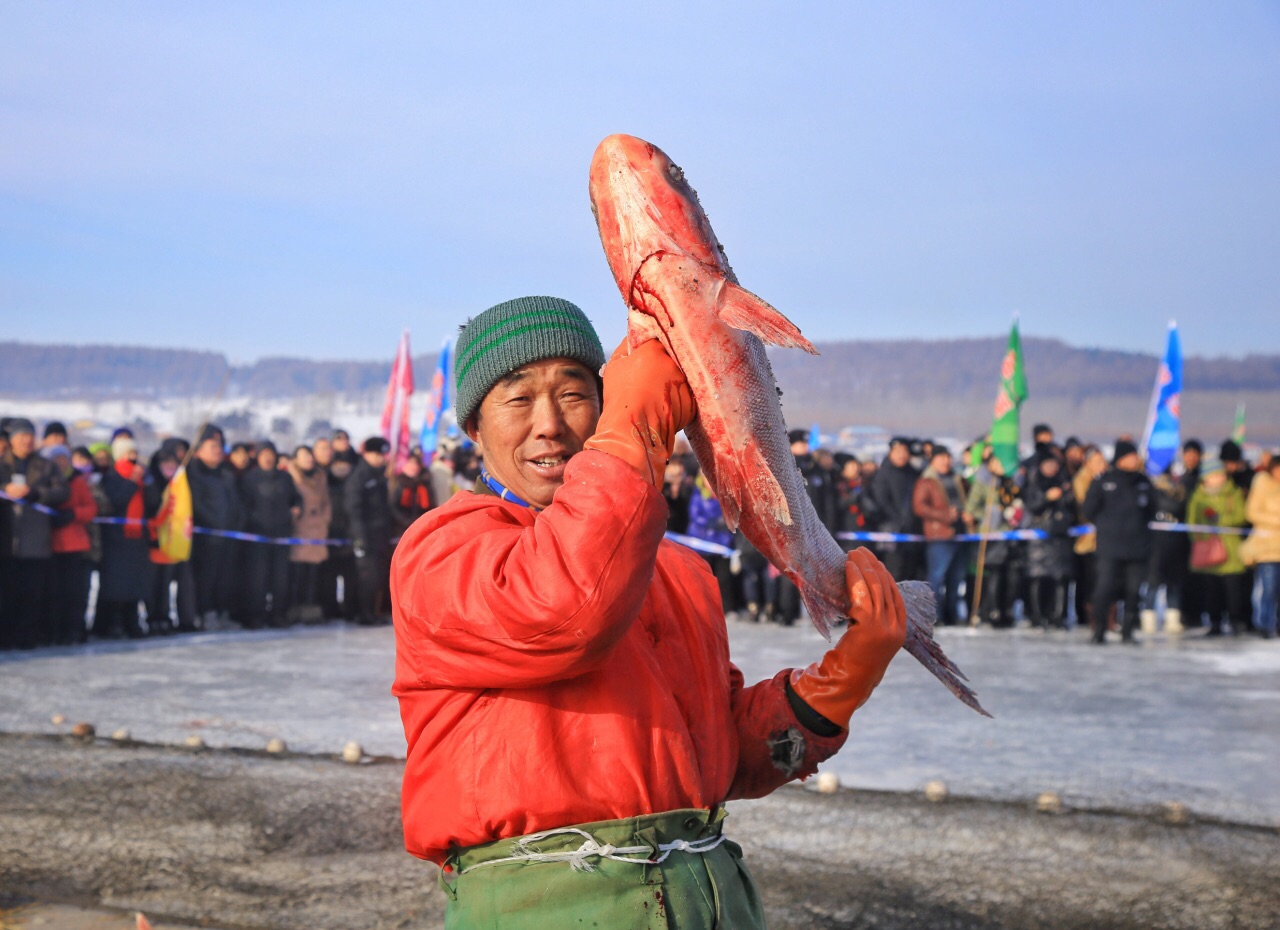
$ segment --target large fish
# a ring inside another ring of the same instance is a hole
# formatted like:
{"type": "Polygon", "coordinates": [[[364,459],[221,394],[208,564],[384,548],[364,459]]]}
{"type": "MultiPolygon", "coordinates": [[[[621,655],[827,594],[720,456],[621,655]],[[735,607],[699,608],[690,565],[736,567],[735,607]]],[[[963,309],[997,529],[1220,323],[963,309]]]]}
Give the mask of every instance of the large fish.
{"type": "MultiPolygon", "coordinates": [[[[849,611],[844,569],[846,554],[823,525],[810,501],[789,446],[775,380],[765,350],[765,343],[817,352],[796,326],[773,307],[741,287],[684,173],[659,148],[635,137],[618,134],[601,141],[590,165],[590,196],[605,254],[629,312],[628,329],[631,346],[656,337],[683,369],[697,403],[698,415],[686,432],[700,464],[718,495],[729,529],[740,528],[768,560],[796,584],[815,625],[829,640],[832,623],[849,611]]],[[[987,715],[962,675],[933,639],[934,606],[931,590],[920,582],[900,584],[909,613],[905,648],[971,708],[987,715]]]]}

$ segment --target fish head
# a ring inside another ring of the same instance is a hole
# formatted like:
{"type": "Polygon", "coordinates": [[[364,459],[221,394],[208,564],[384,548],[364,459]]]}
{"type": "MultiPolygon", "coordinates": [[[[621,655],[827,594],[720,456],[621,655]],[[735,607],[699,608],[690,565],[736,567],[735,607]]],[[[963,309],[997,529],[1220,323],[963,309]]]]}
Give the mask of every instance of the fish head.
{"type": "Polygon", "coordinates": [[[631,135],[615,134],[603,139],[594,153],[590,170],[590,197],[604,250],[624,300],[629,298],[633,275],[647,257],[661,251],[683,253],[735,280],[723,250],[684,172],[659,147],[631,135]]]}

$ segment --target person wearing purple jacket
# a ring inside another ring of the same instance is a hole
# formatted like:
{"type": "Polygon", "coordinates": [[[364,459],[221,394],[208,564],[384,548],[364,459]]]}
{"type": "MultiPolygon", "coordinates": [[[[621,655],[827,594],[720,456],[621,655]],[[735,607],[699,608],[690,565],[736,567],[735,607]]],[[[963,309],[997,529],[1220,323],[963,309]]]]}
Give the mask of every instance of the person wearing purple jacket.
{"type": "MultiPolygon", "coordinates": [[[[694,490],[689,499],[688,512],[688,535],[705,542],[728,549],[732,549],[733,537],[725,522],[722,508],[712,488],[703,473],[699,473],[694,484],[694,490]]],[[[708,562],[717,580],[724,610],[728,613],[733,609],[735,602],[733,591],[733,576],[729,557],[723,554],[699,551],[700,555],[708,562]]]]}

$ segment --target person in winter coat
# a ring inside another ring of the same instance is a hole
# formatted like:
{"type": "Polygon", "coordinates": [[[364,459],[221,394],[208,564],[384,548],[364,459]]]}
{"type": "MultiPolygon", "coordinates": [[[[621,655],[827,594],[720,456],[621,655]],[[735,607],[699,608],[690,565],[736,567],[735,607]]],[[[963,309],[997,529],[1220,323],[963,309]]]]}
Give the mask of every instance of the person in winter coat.
{"type": "Polygon", "coordinates": [[[154,508],[149,508],[146,487],[150,482],[146,469],[138,462],[136,441],[128,435],[119,435],[112,441],[111,450],[114,465],[103,477],[102,489],[110,501],[113,514],[125,522],[103,526],[102,534],[103,549],[98,596],[93,628],[94,637],[112,639],[124,635],[131,639],[144,637],[138,606],[152,595],[152,582],[148,518],[154,515],[154,508]]]}
{"type": "MultiPolygon", "coordinates": [[[[1140,625],[1143,633],[1154,634],[1158,628],[1157,597],[1161,588],[1165,589],[1165,631],[1171,633],[1181,632],[1183,628],[1181,620],[1182,594],[1188,572],[1190,541],[1187,533],[1162,531],[1154,533],[1152,554],[1148,569],[1140,616],[1140,625]]],[[[1173,473],[1171,464],[1163,473],[1152,478],[1156,499],[1155,521],[1165,523],[1182,523],[1185,519],[1188,500],[1183,484],[1173,473]]]]}
{"type": "Polygon", "coordinates": [[[687,534],[689,525],[689,509],[694,487],[694,479],[689,476],[683,463],[678,459],[674,459],[668,464],[664,479],[663,492],[668,508],[668,531],[679,534],[687,534]]]}
{"type": "MultiPolygon", "coordinates": [[[[728,530],[720,503],[704,472],[699,472],[694,483],[694,490],[689,502],[689,516],[688,535],[713,545],[732,548],[734,535],[728,530]]],[[[720,592],[723,611],[726,615],[734,609],[735,603],[730,557],[723,554],[699,551],[700,556],[707,562],[716,578],[720,592]]]]}
{"type": "MultiPolygon", "coordinates": [[[[218,426],[209,424],[197,439],[195,452],[187,472],[192,495],[194,527],[222,531],[238,531],[242,528],[243,510],[235,474],[226,461],[224,434],[218,426]]],[[[193,536],[192,566],[196,585],[196,607],[203,626],[210,629],[220,615],[224,619],[237,604],[236,586],[241,582],[236,561],[237,550],[232,539],[197,531],[193,536]]]]}
{"type": "Polygon", "coordinates": [[[420,456],[415,454],[408,457],[390,483],[390,501],[392,513],[392,531],[395,536],[401,535],[415,521],[434,506],[429,478],[424,469],[420,456]]]}
{"type": "Polygon", "coordinates": [[[345,486],[354,468],[357,457],[350,448],[342,452],[335,452],[327,471],[327,479],[331,512],[329,539],[345,541],[328,546],[328,558],[320,564],[320,577],[319,582],[320,604],[326,618],[353,620],[357,611],[357,571],[345,501],[345,486]]]}
{"type": "MultiPolygon", "coordinates": [[[[311,447],[302,444],[295,449],[288,471],[301,498],[300,512],[293,521],[291,536],[301,539],[328,539],[333,514],[327,472],[320,467],[311,447]]],[[[289,558],[291,615],[309,623],[323,618],[319,585],[321,565],[328,559],[328,545],[321,543],[307,543],[290,546],[289,558]]]]}
{"type": "Polygon", "coordinates": [[[1280,598],[1280,454],[1273,453],[1267,469],[1255,475],[1246,504],[1246,518],[1254,528],[1242,547],[1242,557],[1246,563],[1255,566],[1255,576],[1260,589],[1260,596],[1254,618],[1254,628],[1266,639],[1274,638],[1277,630],[1277,605],[1280,598]]]}
{"type": "Polygon", "coordinates": [[[48,585],[52,566],[52,524],[50,516],[30,505],[37,504],[52,508],[59,507],[69,499],[70,491],[57,466],[36,454],[34,424],[26,418],[16,418],[8,424],[10,450],[0,461],[0,488],[11,501],[0,502],[5,518],[0,527],[6,533],[0,541],[0,572],[4,573],[0,579],[0,648],[33,648],[46,634],[49,621],[48,585]]]}
{"type": "Polygon", "coordinates": [[[385,469],[389,443],[381,437],[370,437],[363,442],[361,459],[348,479],[344,488],[346,509],[356,562],[357,584],[357,622],[366,625],[387,623],[389,568],[391,549],[392,520],[388,484],[385,469]]]}
{"type": "Polygon", "coordinates": [[[940,444],[933,448],[928,466],[915,485],[913,493],[913,509],[916,516],[922,521],[928,582],[934,593],[938,624],[953,625],[959,620],[959,590],[968,566],[968,545],[955,539],[957,535],[967,532],[974,522],[973,516],[966,511],[967,495],[963,480],[953,469],[951,451],[940,444]]]}
{"type": "Polygon", "coordinates": [[[156,514],[149,531],[149,557],[153,567],[151,591],[147,603],[148,618],[147,622],[149,634],[191,633],[197,630],[195,580],[190,558],[174,560],[160,546],[160,525],[167,519],[166,494],[181,465],[186,444],[177,439],[166,439],[152,457],[148,467],[149,481],[144,490],[148,512],[156,514]]]}
{"type": "Polygon", "coordinates": [[[1092,598],[1096,577],[1096,533],[1079,511],[1092,483],[1103,475],[1109,467],[1105,456],[1096,445],[1091,444],[1085,448],[1083,464],[1072,479],[1072,488],[1077,507],[1077,526],[1089,526],[1089,531],[1075,537],[1074,549],[1075,557],[1075,584],[1074,605],[1078,624],[1092,629],[1092,598]]]}
{"type": "MultiPolygon", "coordinates": [[[[869,489],[879,521],[877,531],[901,534],[915,534],[919,532],[919,523],[913,508],[913,492],[919,474],[911,463],[911,442],[902,436],[891,440],[889,452],[871,480],[869,489]]],[[[878,545],[879,550],[891,574],[900,580],[916,579],[920,544],[912,542],[891,542],[878,545]]]]}
{"type": "Polygon", "coordinates": [[[1068,534],[1075,522],[1077,506],[1070,480],[1065,473],[1062,457],[1054,446],[1048,446],[1035,463],[1033,471],[1027,475],[1024,497],[1030,528],[1044,531],[1048,538],[1028,541],[1026,565],[1032,621],[1044,631],[1051,626],[1061,628],[1065,626],[1068,586],[1073,575],[1074,563],[1073,541],[1068,534]]]}
{"type": "MultiPolygon", "coordinates": [[[[302,513],[303,500],[290,475],[277,468],[277,451],[271,442],[265,441],[257,445],[256,468],[246,473],[241,482],[247,532],[272,539],[291,537],[294,522],[302,513]]],[[[252,542],[247,553],[246,589],[248,594],[245,626],[253,630],[266,625],[281,627],[288,625],[289,561],[291,546],[266,542],[252,542]]]]}
{"type": "MultiPolygon", "coordinates": [[[[1210,533],[1192,532],[1190,572],[1198,577],[1198,583],[1209,618],[1209,636],[1222,636],[1224,615],[1228,631],[1243,633],[1250,628],[1249,589],[1244,561],[1241,555],[1242,537],[1236,533],[1210,533]],[[1200,552],[1206,548],[1217,551],[1207,559],[1201,559],[1200,552]]],[[[1232,481],[1221,460],[1211,457],[1202,462],[1200,483],[1188,502],[1187,521],[1191,525],[1238,529],[1246,524],[1246,500],[1244,492],[1232,481]]]]}
{"type": "Polygon", "coordinates": [[[689,549],[664,539],[666,508],[660,488],[676,435],[696,414],[684,376],[656,340],[617,354],[603,370],[603,412],[598,372],[604,357],[589,321],[575,305],[554,298],[525,298],[489,309],[469,322],[456,341],[458,418],[482,451],[486,470],[475,492],[459,494],[412,525],[396,550],[392,581],[396,643],[395,685],[408,745],[403,785],[403,834],[410,853],[441,865],[449,927],[590,927],[624,930],[662,926],[759,930],[764,911],[738,846],[723,839],[726,800],[761,796],[810,773],[844,743],[850,716],[869,696],[905,639],[905,611],[892,578],[865,549],[850,554],[846,572],[855,621],[834,648],[808,669],[789,669],[749,687],[731,660],[717,585],[705,562],[689,549]]]}
{"type": "Polygon", "coordinates": [[[1097,534],[1097,576],[1093,601],[1093,643],[1104,644],[1109,609],[1122,593],[1124,610],[1122,629],[1122,642],[1134,643],[1133,632],[1137,624],[1140,592],[1153,546],[1153,532],[1148,525],[1156,513],[1156,501],[1154,487],[1141,469],[1141,462],[1134,443],[1121,439],[1116,442],[1112,467],[1090,486],[1082,506],[1082,516],[1095,526],[1097,534]]]}
{"type": "MultiPolygon", "coordinates": [[[[966,508],[977,533],[997,534],[1016,529],[1022,518],[1024,506],[1019,487],[1011,476],[1006,475],[1001,461],[988,446],[985,451],[983,464],[976,473],[967,498],[966,508]]],[[[977,554],[981,561],[982,579],[978,616],[996,629],[1009,629],[1014,625],[1013,608],[1015,597],[1012,544],[1005,540],[988,540],[985,546],[979,544],[977,554]]]]}
{"type": "Polygon", "coordinates": [[[84,475],[76,471],[71,465],[71,450],[65,445],[46,445],[41,451],[42,458],[52,462],[63,476],[69,490],[69,497],[58,509],[58,515],[53,517],[49,631],[44,643],[55,645],[70,645],[83,643],[86,639],[86,619],[93,566],[90,556],[92,544],[88,530],[98,513],[98,508],[84,475]]]}

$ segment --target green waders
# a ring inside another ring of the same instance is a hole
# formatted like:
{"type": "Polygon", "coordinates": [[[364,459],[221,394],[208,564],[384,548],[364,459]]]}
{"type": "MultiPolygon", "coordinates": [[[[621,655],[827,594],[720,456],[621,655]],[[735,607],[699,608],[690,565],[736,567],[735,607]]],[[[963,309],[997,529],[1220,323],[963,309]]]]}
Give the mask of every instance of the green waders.
{"type": "Polygon", "coordinates": [[[671,812],[566,827],[564,832],[550,831],[459,850],[450,855],[439,882],[448,899],[445,930],[567,930],[572,927],[605,930],[764,930],[763,907],[738,845],[720,836],[724,811],[680,810],[671,812]],[[599,853],[613,848],[615,856],[637,861],[621,861],[599,853]],[[527,858],[530,854],[550,856],[550,861],[527,858]],[[682,841],[700,852],[681,848],[682,841]]]}

